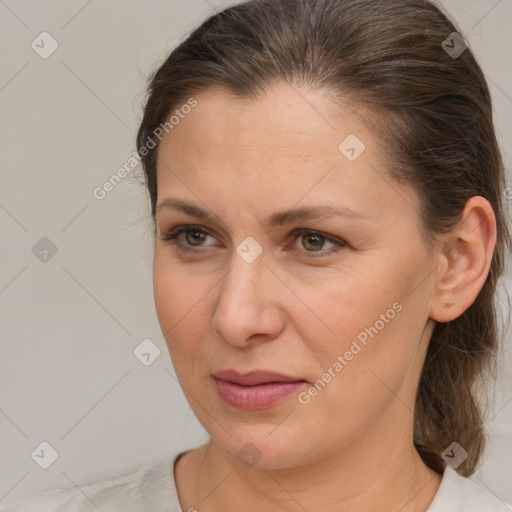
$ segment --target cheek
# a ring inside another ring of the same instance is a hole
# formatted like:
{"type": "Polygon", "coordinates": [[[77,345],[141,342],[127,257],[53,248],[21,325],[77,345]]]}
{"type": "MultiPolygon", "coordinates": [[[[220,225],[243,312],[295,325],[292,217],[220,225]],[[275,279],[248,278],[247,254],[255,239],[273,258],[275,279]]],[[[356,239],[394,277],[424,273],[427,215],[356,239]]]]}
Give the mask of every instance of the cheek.
{"type": "Polygon", "coordinates": [[[195,277],[167,259],[162,252],[155,254],[153,270],[153,288],[156,311],[160,326],[172,359],[186,360],[186,356],[194,353],[204,336],[204,331],[208,325],[208,321],[201,312],[208,300],[207,293],[210,288],[203,278],[195,277]]]}
{"type": "Polygon", "coordinates": [[[183,291],[183,287],[179,288],[179,283],[177,279],[177,274],[171,271],[170,267],[163,262],[163,258],[157,253],[155,256],[153,270],[153,288],[156,311],[158,319],[165,338],[166,334],[177,320],[177,311],[176,307],[179,305],[178,296],[182,292],[186,293],[187,287],[183,291]]]}
{"type": "Polygon", "coordinates": [[[381,265],[372,267],[371,262],[361,267],[365,272],[354,268],[352,272],[341,271],[330,279],[301,286],[289,284],[306,304],[311,306],[308,315],[295,315],[294,319],[308,331],[303,340],[311,340],[312,344],[311,348],[323,348],[328,352],[348,350],[352,340],[358,337],[363,343],[365,337],[369,337],[368,330],[375,334],[375,323],[380,336],[390,330],[390,326],[395,323],[400,315],[397,311],[406,295],[408,276],[399,276],[400,272],[392,268],[391,261],[388,266],[381,265]],[[318,345],[318,334],[324,341],[318,345]]]}
{"type": "Polygon", "coordinates": [[[193,314],[213,284],[206,275],[199,275],[197,271],[189,265],[181,265],[176,257],[169,257],[170,248],[163,247],[156,250],[153,267],[153,285],[155,304],[160,322],[168,328],[180,320],[188,322],[189,313],[193,314]]]}
{"type": "Polygon", "coordinates": [[[311,359],[317,362],[318,379],[329,380],[329,371],[337,377],[330,379],[338,383],[329,386],[336,396],[342,396],[350,402],[350,396],[363,396],[370,401],[378,400],[391,391],[386,389],[386,384],[392,389],[398,388],[408,372],[417,355],[417,350],[424,324],[425,313],[418,302],[427,290],[420,287],[412,293],[418,279],[416,266],[400,264],[394,259],[389,259],[387,265],[365,266],[365,273],[354,273],[316,288],[312,287],[303,291],[304,300],[322,321],[311,322],[311,315],[298,320],[303,328],[301,338],[307,343],[311,359]]]}

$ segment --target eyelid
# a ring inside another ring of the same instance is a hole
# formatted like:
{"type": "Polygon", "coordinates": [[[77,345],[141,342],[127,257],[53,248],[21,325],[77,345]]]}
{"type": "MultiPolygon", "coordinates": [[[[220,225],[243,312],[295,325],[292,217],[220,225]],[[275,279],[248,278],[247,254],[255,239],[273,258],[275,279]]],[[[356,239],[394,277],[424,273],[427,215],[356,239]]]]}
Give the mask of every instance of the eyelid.
{"type": "Polygon", "coordinates": [[[334,244],[342,246],[347,246],[348,244],[343,240],[339,238],[319,230],[308,228],[296,228],[290,232],[289,236],[294,236],[292,237],[297,238],[301,235],[306,234],[310,234],[317,235],[334,244]]]}
{"type": "MultiPolygon", "coordinates": [[[[159,238],[169,245],[173,245],[180,250],[189,253],[197,253],[206,251],[212,246],[198,246],[184,245],[180,243],[177,237],[181,234],[192,231],[200,232],[216,238],[216,235],[212,234],[211,230],[203,226],[191,224],[186,224],[177,226],[166,232],[159,238]]],[[[309,251],[293,248],[287,250],[298,251],[308,256],[305,257],[312,257],[328,255],[337,253],[341,249],[348,247],[348,243],[341,239],[318,230],[310,228],[295,228],[290,232],[288,236],[294,239],[298,239],[300,235],[308,234],[317,235],[336,246],[334,247],[317,251],[309,251]]]]}
{"type": "MultiPolygon", "coordinates": [[[[181,234],[188,232],[199,232],[204,233],[214,238],[218,238],[218,236],[213,234],[211,230],[203,226],[191,224],[187,224],[183,225],[179,225],[169,230],[165,230],[159,238],[165,242],[172,243],[177,240],[177,237],[181,234]]],[[[192,245],[187,247],[193,247],[192,245]]]]}

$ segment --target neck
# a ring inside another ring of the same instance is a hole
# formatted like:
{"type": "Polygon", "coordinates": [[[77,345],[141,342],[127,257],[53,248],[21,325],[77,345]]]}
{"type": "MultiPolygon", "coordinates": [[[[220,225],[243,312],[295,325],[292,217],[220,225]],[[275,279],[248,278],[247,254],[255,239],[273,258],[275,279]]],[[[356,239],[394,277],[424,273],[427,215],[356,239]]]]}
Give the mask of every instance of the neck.
{"type": "Polygon", "coordinates": [[[290,468],[268,470],[255,467],[249,468],[225,454],[213,440],[193,451],[183,474],[183,481],[190,483],[186,492],[181,484],[180,500],[185,505],[184,510],[196,509],[202,512],[233,510],[244,504],[243,509],[249,512],[264,510],[323,512],[327,510],[349,512],[395,510],[402,512],[426,512],[440,486],[441,476],[426,466],[412,444],[396,436],[389,442],[383,442],[382,436],[376,436],[373,443],[366,431],[364,447],[360,442],[351,443],[351,447],[330,453],[314,462],[290,468]]]}

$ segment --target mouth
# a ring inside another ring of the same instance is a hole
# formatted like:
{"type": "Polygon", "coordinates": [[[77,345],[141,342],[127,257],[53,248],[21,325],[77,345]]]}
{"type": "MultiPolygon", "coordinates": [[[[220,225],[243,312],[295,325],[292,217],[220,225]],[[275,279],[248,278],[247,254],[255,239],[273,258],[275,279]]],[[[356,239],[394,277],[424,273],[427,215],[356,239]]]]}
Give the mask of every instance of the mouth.
{"type": "Polygon", "coordinates": [[[236,409],[247,410],[256,410],[268,408],[276,404],[297,391],[308,382],[304,379],[268,371],[252,371],[244,374],[234,370],[223,370],[213,374],[216,384],[217,390],[220,396],[224,401],[228,405],[236,409]]]}
{"type": "Polygon", "coordinates": [[[275,383],[306,382],[306,380],[300,377],[295,377],[269,371],[261,370],[256,370],[245,373],[242,373],[232,369],[228,369],[224,370],[221,370],[213,374],[214,378],[244,386],[253,386],[262,384],[275,383]]]}

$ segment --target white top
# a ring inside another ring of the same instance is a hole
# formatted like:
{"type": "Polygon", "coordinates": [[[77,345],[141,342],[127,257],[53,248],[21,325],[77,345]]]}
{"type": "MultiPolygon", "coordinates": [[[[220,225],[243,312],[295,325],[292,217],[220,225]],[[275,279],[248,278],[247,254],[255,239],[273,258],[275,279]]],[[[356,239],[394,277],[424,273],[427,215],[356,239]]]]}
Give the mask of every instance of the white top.
{"type": "MultiPolygon", "coordinates": [[[[0,506],[0,512],[96,512],[100,511],[105,512],[183,512],[180,506],[174,481],[174,464],[179,457],[186,452],[180,452],[175,455],[161,459],[149,464],[113,474],[77,487],[73,486],[63,489],[55,489],[39,493],[11,504],[0,506]]],[[[487,490],[467,478],[461,477],[451,466],[446,466],[440,486],[431,505],[426,512],[510,512],[511,508],[487,490]]]]}

